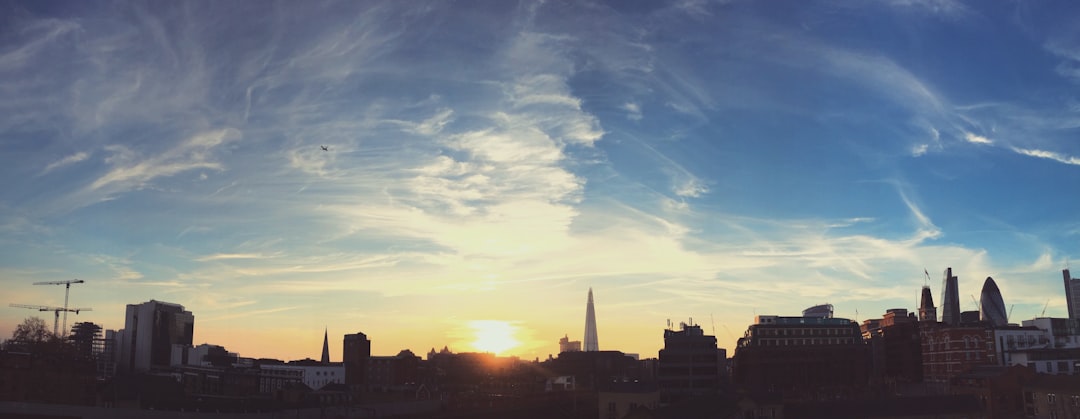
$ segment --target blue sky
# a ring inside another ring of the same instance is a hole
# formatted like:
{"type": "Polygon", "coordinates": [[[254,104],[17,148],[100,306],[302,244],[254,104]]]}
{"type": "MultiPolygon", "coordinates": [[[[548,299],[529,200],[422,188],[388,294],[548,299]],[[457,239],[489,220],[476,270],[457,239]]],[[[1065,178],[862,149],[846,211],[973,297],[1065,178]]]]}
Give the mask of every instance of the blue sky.
{"type": "MultiPolygon", "coordinates": [[[[666,321],[693,318],[730,350],[756,314],[794,315],[814,304],[831,302],[841,316],[862,320],[894,307],[913,308],[927,269],[936,297],[946,266],[960,276],[961,295],[977,293],[984,277],[994,276],[1015,319],[1065,315],[1060,272],[1077,254],[1080,165],[1080,14],[1067,2],[913,0],[768,2],[735,0],[652,2],[182,2],[169,4],[0,2],[0,238],[0,276],[8,303],[62,305],[62,288],[30,285],[36,281],[87,280],[72,290],[72,306],[93,307],[76,318],[121,329],[124,305],[155,299],[183,304],[196,315],[196,341],[221,344],[246,356],[316,357],[324,326],[332,336],[363,330],[379,355],[444,346],[471,351],[472,325],[502,322],[521,344],[509,352],[533,359],[557,352],[557,338],[583,333],[586,291],[595,289],[601,347],[656,356],[666,321]]],[[[6,336],[30,311],[0,309],[0,335],[6,336]]]]}

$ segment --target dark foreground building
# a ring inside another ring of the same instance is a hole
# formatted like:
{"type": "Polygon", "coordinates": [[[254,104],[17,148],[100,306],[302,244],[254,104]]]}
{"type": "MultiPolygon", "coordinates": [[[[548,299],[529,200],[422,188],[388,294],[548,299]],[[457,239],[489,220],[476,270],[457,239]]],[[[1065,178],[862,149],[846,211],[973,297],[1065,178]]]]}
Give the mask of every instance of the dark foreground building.
{"type": "Polygon", "coordinates": [[[739,340],[734,359],[734,374],[736,385],[748,392],[782,393],[785,399],[794,400],[834,399],[849,397],[864,391],[869,380],[869,347],[863,343],[859,326],[850,320],[841,318],[760,316],[739,340]]]}
{"type": "Polygon", "coordinates": [[[726,358],[726,351],[718,348],[715,336],[705,335],[700,326],[681,323],[681,330],[665,329],[664,334],[665,347],[659,351],[657,379],[659,383],[662,400],[666,403],[690,396],[699,396],[716,393],[720,386],[726,358]]]}

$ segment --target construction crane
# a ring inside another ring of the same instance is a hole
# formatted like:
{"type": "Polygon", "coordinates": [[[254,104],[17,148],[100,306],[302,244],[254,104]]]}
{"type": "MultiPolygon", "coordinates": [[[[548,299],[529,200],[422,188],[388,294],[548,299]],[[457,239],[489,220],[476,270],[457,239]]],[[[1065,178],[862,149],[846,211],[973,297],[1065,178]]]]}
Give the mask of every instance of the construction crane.
{"type": "Polygon", "coordinates": [[[1045,312],[1047,308],[1050,301],[1051,300],[1047,300],[1047,301],[1044,305],[1044,307],[1040,315],[1040,317],[1045,317],[1045,312]]]}
{"type": "MultiPolygon", "coordinates": [[[[66,335],[66,324],[67,312],[72,311],[68,309],[68,298],[71,284],[85,283],[85,280],[73,279],[75,280],[61,281],[54,281],[36,282],[32,285],[65,285],[65,297],[63,309],[64,313],[64,318],[63,325],[66,335]]],[[[57,317],[60,311],[56,311],[57,317]]],[[[45,312],[50,310],[41,310],[45,312]]]]}
{"type": "Polygon", "coordinates": [[[47,311],[51,311],[55,312],[54,325],[54,335],[59,337],[58,333],[59,315],[61,311],[65,312],[65,318],[67,312],[73,312],[77,314],[81,311],[92,311],[92,308],[75,308],[57,307],[37,305],[15,304],[10,304],[11,307],[33,309],[44,312],[47,311]]]}
{"type": "Polygon", "coordinates": [[[972,300],[975,305],[977,310],[981,311],[981,305],[978,301],[974,296],[972,293],[971,298],[972,300]]]}

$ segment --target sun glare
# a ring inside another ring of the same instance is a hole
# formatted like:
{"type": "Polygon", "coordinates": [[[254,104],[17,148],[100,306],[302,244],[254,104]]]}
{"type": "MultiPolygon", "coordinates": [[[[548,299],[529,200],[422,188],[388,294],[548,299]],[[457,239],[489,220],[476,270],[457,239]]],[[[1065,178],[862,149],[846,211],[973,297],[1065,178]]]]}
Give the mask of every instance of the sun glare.
{"type": "Polygon", "coordinates": [[[515,338],[517,331],[517,327],[506,321],[491,320],[476,320],[469,322],[469,326],[473,331],[474,340],[471,343],[472,347],[478,351],[493,353],[497,355],[514,348],[520,345],[520,341],[515,338]]]}

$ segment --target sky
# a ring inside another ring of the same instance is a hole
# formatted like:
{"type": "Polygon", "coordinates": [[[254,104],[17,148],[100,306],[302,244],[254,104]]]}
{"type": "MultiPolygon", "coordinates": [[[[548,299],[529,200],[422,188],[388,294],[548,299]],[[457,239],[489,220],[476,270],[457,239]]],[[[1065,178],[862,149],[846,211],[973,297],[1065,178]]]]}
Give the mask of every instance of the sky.
{"type": "Polygon", "coordinates": [[[93,308],[67,317],[120,330],[126,305],[156,300],[180,304],[195,314],[195,343],[216,343],[245,357],[318,358],[324,330],[330,335],[332,360],[340,360],[342,334],[364,332],[377,356],[447,347],[455,351],[486,350],[476,340],[501,339],[500,354],[543,359],[558,352],[558,338],[582,339],[587,291],[594,290],[600,348],[656,357],[667,322],[696,322],[730,352],[757,314],[798,315],[809,306],[831,302],[838,316],[863,321],[894,307],[914,310],[921,286],[929,284],[940,301],[942,273],[949,266],[959,278],[962,310],[973,310],[984,278],[994,277],[1014,320],[1066,315],[1061,270],[1080,257],[1080,9],[1071,2],[923,0],[829,1],[370,1],[0,2],[0,289],[0,336],[5,337],[28,315],[53,316],[6,304],[63,305],[64,287],[33,285],[37,281],[85,280],[71,288],[69,307],[93,308]]]}

